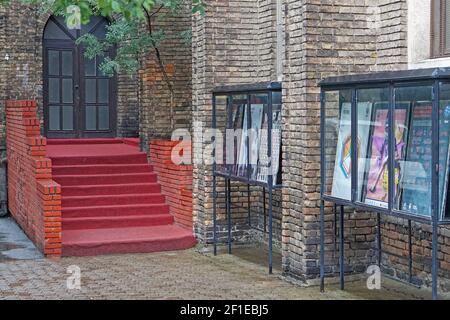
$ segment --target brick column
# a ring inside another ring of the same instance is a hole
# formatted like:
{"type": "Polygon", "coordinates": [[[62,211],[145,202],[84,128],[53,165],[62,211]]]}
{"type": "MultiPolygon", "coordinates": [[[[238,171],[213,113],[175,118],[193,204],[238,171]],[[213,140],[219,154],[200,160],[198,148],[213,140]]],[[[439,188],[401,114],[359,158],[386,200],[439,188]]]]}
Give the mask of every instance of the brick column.
{"type": "MultiPolygon", "coordinates": [[[[224,85],[249,84],[257,82],[276,81],[275,62],[275,6],[276,0],[246,0],[242,1],[220,0],[208,1],[205,16],[194,16],[193,21],[193,38],[192,43],[193,63],[192,86],[193,90],[192,103],[192,121],[202,122],[203,130],[211,126],[212,114],[212,91],[215,86],[224,85]]],[[[210,243],[212,239],[212,211],[213,206],[212,189],[212,167],[202,163],[194,163],[193,174],[194,179],[193,186],[194,228],[197,238],[204,243],[210,243]]],[[[233,209],[233,236],[235,241],[248,241],[249,233],[245,211],[233,209]]],[[[220,199],[218,199],[218,228],[219,238],[226,238],[226,227],[223,180],[218,178],[218,187],[220,199]]],[[[194,127],[193,152],[197,155],[202,154],[205,147],[212,141],[204,141],[196,138],[202,136],[201,127],[194,127]]],[[[247,187],[237,184],[232,184],[233,200],[237,206],[242,205],[246,199],[244,195],[247,187]]]]}
{"type": "MultiPolygon", "coordinates": [[[[377,7],[378,3],[356,2],[351,0],[341,1],[286,0],[285,32],[287,40],[283,87],[284,110],[283,143],[283,179],[285,188],[283,194],[283,267],[285,274],[309,283],[316,283],[319,272],[319,233],[320,175],[320,91],[318,83],[321,79],[332,75],[367,72],[377,69],[377,37],[380,30],[371,26],[371,6],[377,7]]],[[[348,273],[361,273],[372,261],[372,253],[370,249],[373,244],[376,224],[372,214],[347,212],[345,228],[345,259],[348,273]]],[[[328,206],[326,218],[327,238],[326,272],[333,275],[337,270],[337,260],[332,255],[332,223],[331,208],[328,206]]]]}
{"type": "Polygon", "coordinates": [[[40,128],[39,121],[36,116],[37,109],[35,101],[6,101],[6,108],[8,179],[8,199],[9,209],[13,217],[38,248],[47,256],[61,256],[61,187],[52,180],[51,160],[46,157],[46,139],[40,136],[40,128]]]}
{"type": "MultiPolygon", "coordinates": [[[[175,222],[187,228],[192,229],[192,165],[175,165],[171,159],[173,148],[179,144],[179,141],[161,140],[151,140],[149,144],[149,156],[150,162],[158,176],[158,180],[162,188],[162,192],[165,196],[170,207],[170,213],[175,217],[175,222]]],[[[189,145],[184,145],[184,151],[190,152],[189,148],[191,147],[190,142],[189,145]]]]}

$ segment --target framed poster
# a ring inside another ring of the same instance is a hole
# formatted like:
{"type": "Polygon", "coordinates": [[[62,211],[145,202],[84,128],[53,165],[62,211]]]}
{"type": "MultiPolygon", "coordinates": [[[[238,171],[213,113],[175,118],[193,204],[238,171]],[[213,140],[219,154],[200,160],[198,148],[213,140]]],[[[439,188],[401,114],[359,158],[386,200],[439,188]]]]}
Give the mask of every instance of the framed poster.
{"type": "Polygon", "coordinates": [[[450,150],[449,146],[450,142],[450,101],[441,101],[440,105],[439,122],[439,191],[440,215],[441,219],[445,219],[449,217],[449,215],[446,211],[450,204],[449,202],[450,197],[449,193],[450,191],[448,187],[450,170],[450,150]]]}
{"type": "Polygon", "coordinates": [[[273,185],[281,184],[281,172],[280,168],[281,150],[282,146],[281,145],[281,129],[282,123],[281,114],[281,110],[273,110],[272,115],[272,153],[271,157],[272,161],[272,165],[269,174],[273,174],[273,185]]]}
{"type": "MultiPolygon", "coordinates": [[[[227,169],[229,164],[231,164],[229,160],[233,160],[233,165],[237,158],[237,154],[239,150],[240,138],[237,142],[233,141],[233,150],[227,150],[228,141],[229,137],[226,137],[226,143],[223,143],[223,150],[222,159],[223,163],[217,165],[217,170],[228,174],[227,169]],[[228,155],[227,151],[230,151],[230,155],[228,155]],[[233,159],[229,159],[230,156],[233,159]]],[[[230,119],[228,119],[228,111],[227,113],[227,117],[225,126],[226,130],[230,127],[234,129],[242,123],[243,105],[232,105],[231,110],[230,119]]],[[[231,172],[235,171],[234,166],[230,166],[232,167],[231,172]]],[[[228,130],[224,133],[228,135],[228,130]]],[[[231,106],[226,106],[229,108],[231,106]]]]}
{"type": "Polygon", "coordinates": [[[426,102],[415,102],[412,107],[411,118],[409,126],[409,131],[408,144],[406,150],[406,157],[403,163],[400,184],[401,201],[400,209],[407,212],[419,215],[431,216],[431,198],[432,148],[432,104],[430,100],[426,102]]]}
{"type": "Polygon", "coordinates": [[[272,160],[272,164],[271,168],[269,167],[268,148],[268,119],[266,111],[264,114],[264,120],[262,126],[258,162],[256,177],[256,180],[262,182],[268,182],[269,173],[273,175],[273,186],[281,183],[280,161],[281,153],[281,130],[282,122],[281,115],[281,110],[273,110],[272,115],[272,152],[271,156],[272,160]]]}
{"type": "MultiPolygon", "coordinates": [[[[389,128],[388,123],[389,111],[387,103],[378,103],[374,105],[372,124],[369,139],[370,144],[367,162],[368,162],[368,170],[366,170],[365,187],[363,198],[366,204],[377,207],[388,208],[388,184],[389,178],[388,174],[389,148],[389,128]]],[[[404,160],[407,137],[408,117],[409,104],[396,104],[394,120],[395,146],[395,175],[394,179],[395,183],[394,190],[395,193],[394,202],[398,201],[398,191],[399,179],[401,172],[400,161],[404,160]]]]}
{"type": "Polygon", "coordinates": [[[239,130],[242,130],[244,113],[246,109],[246,104],[242,104],[233,106],[232,117],[232,129],[234,130],[233,137],[233,146],[234,150],[232,167],[231,174],[237,174],[238,165],[239,163],[240,153],[242,149],[241,142],[242,144],[242,139],[243,131],[241,131],[241,136],[236,137],[235,133],[239,130]]]}
{"type": "Polygon", "coordinates": [[[256,179],[257,171],[257,167],[259,152],[258,152],[260,145],[261,133],[264,111],[264,104],[251,104],[251,128],[252,130],[249,136],[250,159],[251,169],[250,175],[251,179],[256,179]]]}
{"type": "MultiPolygon", "coordinates": [[[[351,200],[351,172],[352,168],[351,159],[352,146],[351,127],[351,103],[344,103],[341,108],[341,112],[337,145],[331,196],[341,199],[351,200]]],[[[364,178],[364,171],[366,158],[368,149],[370,126],[372,114],[372,103],[368,102],[358,103],[357,143],[358,145],[358,178],[360,182],[364,178]]],[[[359,199],[361,198],[362,186],[357,190],[359,199]]]]}
{"type": "Polygon", "coordinates": [[[237,148],[238,150],[236,168],[235,175],[240,176],[246,176],[247,160],[247,156],[248,152],[247,147],[246,140],[248,133],[247,127],[248,115],[248,109],[246,104],[243,109],[244,109],[244,114],[241,125],[236,129],[242,129],[241,133],[240,140],[239,144],[237,148]]]}
{"type": "Polygon", "coordinates": [[[268,174],[268,166],[269,162],[268,153],[268,119],[267,112],[264,112],[263,119],[260,141],[259,155],[258,158],[257,173],[256,180],[262,182],[267,182],[268,174]]]}

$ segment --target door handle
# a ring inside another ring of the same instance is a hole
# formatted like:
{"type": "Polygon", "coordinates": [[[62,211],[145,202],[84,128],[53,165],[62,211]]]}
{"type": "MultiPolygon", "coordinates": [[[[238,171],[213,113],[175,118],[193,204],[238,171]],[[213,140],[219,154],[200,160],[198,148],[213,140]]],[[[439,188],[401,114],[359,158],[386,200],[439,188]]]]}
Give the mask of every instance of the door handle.
{"type": "Polygon", "coordinates": [[[78,90],[79,89],[79,85],[75,85],[75,90],[78,90]]]}

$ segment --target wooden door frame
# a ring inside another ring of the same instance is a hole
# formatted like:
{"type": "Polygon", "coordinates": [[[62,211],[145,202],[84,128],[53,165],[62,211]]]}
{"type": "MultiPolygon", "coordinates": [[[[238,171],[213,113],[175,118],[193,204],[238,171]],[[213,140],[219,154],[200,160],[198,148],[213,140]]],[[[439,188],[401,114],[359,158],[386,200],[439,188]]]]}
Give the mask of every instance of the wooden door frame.
{"type": "MultiPolygon", "coordinates": [[[[80,103],[79,120],[81,121],[82,127],[80,130],[80,138],[113,138],[117,136],[117,112],[118,90],[118,85],[117,76],[115,75],[109,78],[109,102],[108,104],[110,113],[109,114],[109,120],[110,130],[86,130],[85,125],[86,108],[85,99],[85,74],[84,53],[84,49],[81,47],[79,47],[80,52],[79,52],[77,64],[79,65],[80,75],[79,73],[80,91],[80,103]]],[[[115,54],[115,49],[109,52],[110,56],[115,54]]],[[[98,122],[98,116],[97,119],[98,122]]]]}
{"type": "MultiPolygon", "coordinates": [[[[45,136],[49,138],[113,138],[117,136],[117,114],[118,92],[118,85],[117,74],[109,78],[109,123],[110,127],[109,130],[97,130],[87,131],[85,125],[85,103],[84,49],[75,43],[72,35],[63,30],[72,40],[55,40],[45,39],[45,31],[42,36],[42,48],[43,62],[42,67],[43,73],[43,77],[42,81],[43,85],[43,102],[44,130],[45,136]],[[74,130],[69,132],[59,131],[49,131],[49,92],[48,55],[48,51],[53,49],[59,51],[66,49],[72,49],[74,54],[73,63],[73,89],[74,99],[73,103],[74,111],[74,130]]],[[[115,48],[109,51],[110,56],[115,54],[116,49],[115,48]]],[[[59,24],[53,17],[49,17],[49,21],[51,20],[57,24],[59,24]]],[[[100,23],[91,31],[93,32],[99,27],[100,23]]],[[[76,36],[80,35],[79,29],[76,36]]]]}

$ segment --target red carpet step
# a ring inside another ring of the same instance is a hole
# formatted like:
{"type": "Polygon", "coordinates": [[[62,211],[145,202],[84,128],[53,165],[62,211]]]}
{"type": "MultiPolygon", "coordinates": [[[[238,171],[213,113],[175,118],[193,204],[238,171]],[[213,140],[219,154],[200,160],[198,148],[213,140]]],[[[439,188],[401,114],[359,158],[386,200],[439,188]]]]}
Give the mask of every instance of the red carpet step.
{"type": "Polygon", "coordinates": [[[102,254],[133,253],[168,251],[177,250],[187,248],[194,246],[196,242],[192,235],[192,232],[174,225],[163,225],[161,226],[116,228],[110,229],[105,229],[66,231],[63,235],[63,252],[65,256],[90,256],[102,254]]]}
{"type": "Polygon", "coordinates": [[[140,184],[124,184],[102,185],[92,185],[70,186],[64,186],[64,196],[84,196],[107,195],[127,194],[146,193],[157,193],[161,192],[161,186],[157,183],[144,183],[140,184]]]}
{"type": "Polygon", "coordinates": [[[106,254],[149,252],[184,249],[194,246],[196,242],[191,231],[174,224],[174,219],[169,213],[169,207],[163,194],[156,174],[148,163],[146,154],[139,151],[137,139],[61,139],[48,141],[48,156],[52,159],[53,179],[62,186],[62,243],[64,256],[82,256],[106,254]]]}

